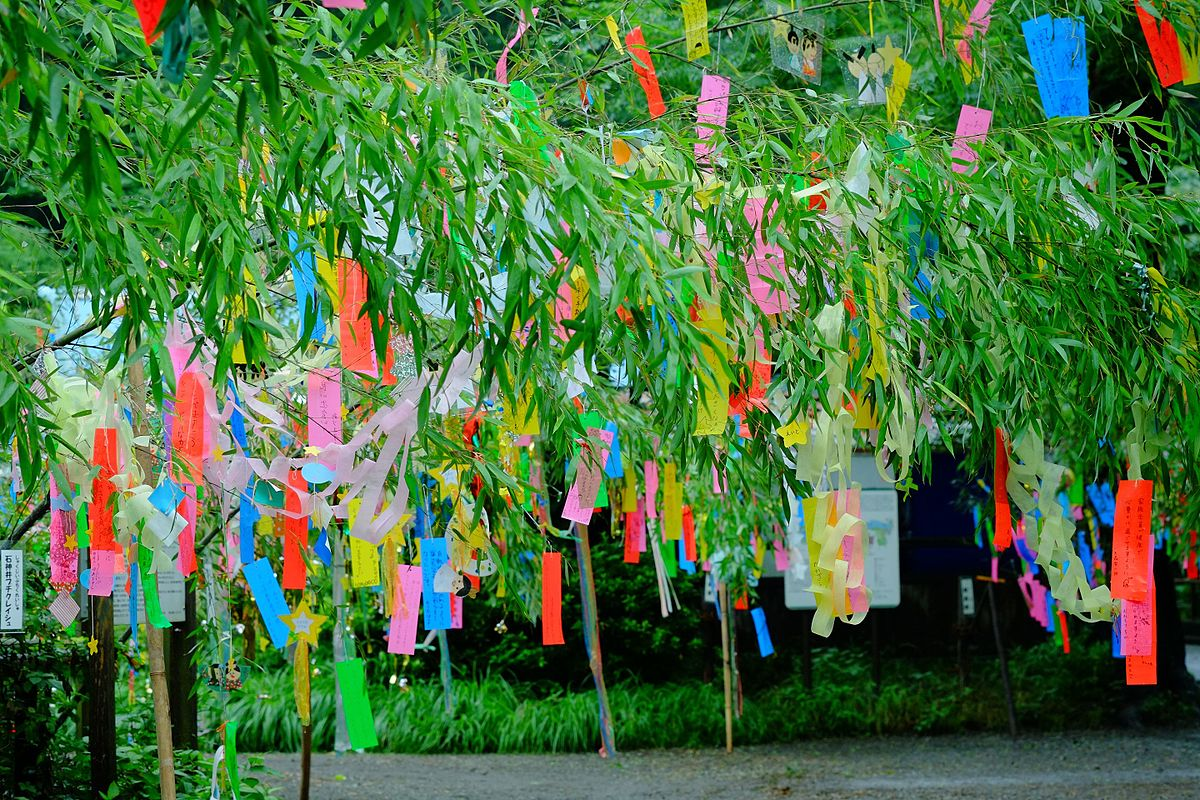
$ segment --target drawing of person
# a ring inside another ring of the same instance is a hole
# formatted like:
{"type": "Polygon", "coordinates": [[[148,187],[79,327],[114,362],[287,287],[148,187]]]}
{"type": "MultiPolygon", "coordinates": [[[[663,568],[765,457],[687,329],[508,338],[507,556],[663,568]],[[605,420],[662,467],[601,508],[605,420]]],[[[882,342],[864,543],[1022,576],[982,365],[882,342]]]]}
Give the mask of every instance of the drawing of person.
{"type": "Polygon", "coordinates": [[[805,27],[802,31],[800,38],[800,48],[802,59],[800,76],[814,82],[818,76],[817,68],[820,49],[817,32],[805,27]]]}
{"type": "Polygon", "coordinates": [[[842,55],[847,61],[849,74],[857,80],[858,88],[858,104],[863,105],[874,105],[886,103],[886,87],[884,78],[887,71],[887,65],[883,56],[876,52],[875,44],[867,45],[862,45],[854,53],[843,51],[842,55]]]}
{"type": "Polygon", "coordinates": [[[789,25],[786,36],[786,44],[789,55],[789,70],[795,74],[802,75],[804,66],[804,57],[802,49],[801,36],[794,27],[789,25]]]}

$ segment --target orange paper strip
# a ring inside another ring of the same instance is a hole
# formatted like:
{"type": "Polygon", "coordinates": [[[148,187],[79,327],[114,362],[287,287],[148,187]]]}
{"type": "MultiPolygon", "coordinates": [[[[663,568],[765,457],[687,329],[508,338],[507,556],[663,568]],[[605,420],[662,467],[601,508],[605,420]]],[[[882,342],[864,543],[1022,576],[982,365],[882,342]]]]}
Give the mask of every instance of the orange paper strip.
{"type": "Polygon", "coordinates": [[[634,70],[646,95],[650,117],[654,119],[663,115],[666,109],[661,94],[659,83],[651,57],[640,26],[637,26],[626,35],[626,45],[631,56],[634,70]]]}
{"type": "Polygon", "coordinates": [[[116,492],[111,480],[118,470],[116,428],[96,428],[93,447],[93,464],[100,467],[99,472],[93,480],[92,497],[88,509],[88,518],[90,533],[90,545],[93,550],[120,550],[113,536],[113,512],[110,500],[116,492]]]}
{"type": "MultiPolygon", "coordinates": [[[[284,526],[284,542],[282,588],[304,590],[306,582],[306,566],[302,552],[308,548],[308,518],[304,516],[286,516],[284,526]]],[[[285,502],[285,510],[291,514],[298,514],[301,510],[301,500],[297,490],[307,492],[307,483],[302,476],[300,470],[290,470],[285,502]]]]}
{"type": "Polygon", "coordinates": [[[1111,592],[1113,598],[1135,601],[1144,601],[1148,589],[1147,580],[1152,544],[1150,525],[1153,482],[1148,480],[1122,480],[1119,484],[1117,496],[1113,532],[1111,592]]]}
{"type": "Polygon", "coordinates": [[[541,553],[541,644],[565,644],[563,637],[563,553],[541,553]]]}

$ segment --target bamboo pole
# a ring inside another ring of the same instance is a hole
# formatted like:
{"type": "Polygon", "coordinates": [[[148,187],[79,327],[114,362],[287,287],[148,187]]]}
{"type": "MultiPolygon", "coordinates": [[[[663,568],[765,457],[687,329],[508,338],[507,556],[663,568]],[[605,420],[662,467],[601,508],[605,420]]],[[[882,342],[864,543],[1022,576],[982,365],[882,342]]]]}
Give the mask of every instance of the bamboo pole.
{"type": "MultiPolygon", "coordinates": [[[[176,787],[169,694],[164,653],[164,632],[147,621],[145,625],[158,754],[160,792],[161,800],[176,800],[176,787]]],[[[148,433],[145,378],[140,358],[132,358],[128,364],[128,369],[135,436],[143,436],[148,433]]],[[[145,481],[149,480],[152,473],[151,455],[148,449],[138,447],[135,451],[145,481]]]]}
{"type": "Polygon", "coordinates": [[[580,576],[584,637],[591,670],[596,688],[599,710],[599,723],[604,755],[615,758],[617,754],[610,708],[603,675],[595,586],[587,525],[577,524],[576,550],[580,576]]]}
{"type": "Polygon", "coordinates": [[[726,742],[726,753],[732,753],[733,749],[732,708],[732,690],[730,648],[728,594],[724,584],[718,582],[718,598],[720,615],[723,662],[724,704],[726,742]]]}

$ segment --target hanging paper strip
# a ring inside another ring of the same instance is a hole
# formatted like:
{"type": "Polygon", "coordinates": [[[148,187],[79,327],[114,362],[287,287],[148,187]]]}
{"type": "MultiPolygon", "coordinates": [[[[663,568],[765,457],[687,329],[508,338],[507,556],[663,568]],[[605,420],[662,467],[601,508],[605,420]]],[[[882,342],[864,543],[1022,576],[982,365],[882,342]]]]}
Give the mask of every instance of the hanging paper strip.
{"type": "Polygon", "coordinates": [[[1134,601],[1146,600],[1148,591],[1147,564],[1151,556],[1153,545],[1152,535],[1150,529],[1153,482],[1148,480],[1122,480],[1118,488],[1113,533],[1111,592],[1113,598],[1134,601]]]}
{"type": "Polygon", "coordinates": [[[186,577],[196,572],[197,566],[195,547],[195,534],[197,519],[198,505],[196,485],[191,484],[183,484],[184,497],[177,507],[177,513],[185,520],[185,525],[179,536],[179,558],[177,564],[178,570],[186,577]]]}
{"type": "Polygon", "coordinates": [[[725,343],[726,327],[719,305],[712,303],[700,303],[696,311],[696,330],[706,338],[700,349],[697,377],[698,397],[696,422],[694,434],[698,436],[723,434],[727,423],[729,411],[729,384],[727,347],[725,343]]]}
{"type": "Polygon", "coordinates": [[[650,118],[655,119],[663,115],[666,109],[661,94],[659,83],[651,57],[640,26],[637,26],[626,35],[626,45],[632,60],[633,67],[646,96],[650,118]]]}
{"type": "Polygon", "coordinates": [[[579,455],[576,461],[576,476],[564,502],[562,517],[583,524],[590,522],[604,477],[603,466],[607,458],[613,436],[613,432],[594,427],[587,427],[588,440],[581,445],[579,455]]]}
{"type": "Polygon", "coordinates": [[[166,5],[166,0],[134,0],[134,3],[146,44],[149,45],[154,43],[160,35],[156,30],[158,26],[164,9],[166,5]]]}
{"type": "Polygon", "coordinates": [[[335,664],[350,746],[354,749],[362,749],[376,746],[378,743],[372,711],[366,685],[365,664],[362,659],[352,659],[335,664]]]}
{"type": "Polygon", "coordinates": [[[558,552],[544,552],[542,559],[542,598],[541,613],[543,646],[565,644],[562,627],[562,555],[558,552]]]}
{"type": "Polygon", "coordinates": [[[708,55],[710,51],[708,27],[708,12],[706,0],[682,0],[681,6],[688,61],[708,55]]]}
{"type": "MultiPolygon", "coordinates": [[[[512,39],[507,42],[496,64],[495,74],[497,83],[508,85],[508,56],[510,51],[521,39],[532,23],[526,21],[524,12],[522,9],[519,13],[519,21],[517,29],[512,39]]],[[[539,10],[538,6],[531,9],[533,18],[536,19],[539,10]]]]}
{"type": "Polygon", "coordinates": [[[308,487],[299,469],[289,470],[288,485],[286,492],[284,527],[283,574],[282,588],[286,589],[303,590],[306,584],[306,568],[304,553],[308,547],[308,534],[309,524],[308,517],[301,515],[302,505],[299,492],[307,492],[308,487]]]}
{"type": "Polygon", "coordinates": [[[770,243],[767,229],[778,206],[774,204],[768,210],[766,198],[748,198],[744,206],[744,216],[754,231],[753,251],[746,257],[745,262],[751,298],[764,314],[777,314],[788,311],[792,305],[788,291],[789,279],[785,266],[784,253],[781,245],[770,243]]]}
{"type": "Polygon", "coordinates": [[[697,109],[697,136],[699,140],[694,146],[694,154],[698,164],[708,165],[713,148],[709,141],[718,131],[724,131],[727,121],[730,90],[730,82],[728,78],[707,73],[702,79],[697,109]]]}
{"type": "Polygon", "coordinates": [[[1088,83],[1085,27],[1082,18],[1054,18],[1047,14],[1022,23],[1023,32],[1046,118],[1077,116],[1088,116],[1088,83]]]}
{"type": "Polygon", "coordinates": [[[952,150],[952,169],[958,174],[973,174],[977,169],[978,153],[969,145],[984,142],[988,134],[993,116],[992,111],[964,104],[961,108],[952,150]]]}
{"type": "Polygon", "coordinates": [[[1184,78],[1178,37],[1172,24],[1165,17],[1160,22],[1144,8],[1140,0],[1134,0],[1136,10],[1156,72],[1162,86],[1167,87],[1179,82],[1184,78]]]}
{"type": "Polygon", "coordinates": [[[227,772],[229,778],[231,794],[234,800],[241,800],[241,791],[237,757],[236,740],[237,722],[232,720],[225,723],[225,760],[227,772]]]}
{"type": "Polygon", "coordinates": [[[993,545],[998,552],[1005,550],[1011,544],[1012,536],[1011,510],[1007,490],[1007,484],[1009,467],[1008,448],[1004,433],[998,426],[995,430],[995,445],[996,449],[993,488],[995,516],[995,525],[993,535],[993,545]]]}
{"type": "MultiPolygon", "coordinates": [[[[1144,615],[1140,624],[1143,629],[1143,636],[1147,633],[1144,628],[1148,628],[1149,652],[1143,655],[1130,654],[1125,656],[1126,664],[1126,685],[1157,685],[1157,644],[1156,593],[1152,571],[1148,574],[1147,609],[1143,610],[1144,615]]],[[[1123,610],[1129,604],[1123,603],[1123,610]]]]}
{"type": "Polygon", "coordinates": [[[409,565],[398,565],[397,568],[392,613],[388,639],[388,652],[394,654],[414,655],[419,612],[422,596],[422,572],[420,567],[409,565]]]}
{"type": "Polygon", "coordinates": [[[668,463],[664,470],[663,493],[663,515],[664,537],[665,541],[678,541],[682,536],[682,485],[676,478],[677,469],[675,463],[668,463]]]}
{"type": "Polygon", "coordinates": [[[658,492],[659,484],[659,475],[657,463],[653,461],[645,461],[644,466],[645,500],[645,510],[647,519],[657,519],[658,515],[656,505],[656,496],[658,492]]]}
{"type": "Polygon", "coordinates": [[[172,449],[174,457],[174,474],[178,483],[200,484],[203,480],[203,463],[208,454],[208,416],[206,412],[206,397],[211,391],[207,378],[198,369],[185,370],[179,381],[175,400],[174,415],[172,422],[172,449]]]}
{"type": "Polygon", "coordinates": [[[51,514],[50,529],[50,580],[52,587],[59,591],[66,591],[72,589],[78,581],[78,549],[74,546],[68,546],[68,542],[75,537],[75,517],[68,498],[59,490],[55,478],[51,474],[50,481],[51,514]]]}
{"type": "Polygon", "coordinates": [[[423,583],[424,628],[428,631],[450,629],[452,622],[449,593],[434,591],[436,573],[443,567],[449,568],[449,558],[446,539],[440,538],[426,538],[418,540],[423,583]]]}
{"type": "Polygon", "coordinates": [[[339,319],[339,342],[343,367],[347,370],[377,376],[377,363],[369,315],[362,313],[367,299],[367,276],[360,263],[350,259],[342,258],[337,261],[341,308],[339,319]]]}
{"type": "Polygon", "coordinates": [[[765,658],[775,653],[769,633],[764,609],[757,607],[750,610],[751,615],[755,630],[758,645],[761,657],[765,658]]]}
{"type": "Polygon", "coordinates": [[[117,434],[116,428],[96,428],[93,449],[93,464],[99,467],[99,471],[93,481],[92,498],[88,506],[89,543],[92,550],[114,550],[118,547],[114,538],[112,500],[117,491],[110,480],[118,471],[117,434]]]}
{"type": "MultiPolygon", "coordinates": [[[[156,628],[162,629],[171,628],[171,623],[162,610],[158,590],[157,575],[151,571],[153,558],[153,551],[139,543],[138,548],[138,569],[141,579],[141,586],[145,600],[147,621],[156,628]]],[[[131,596],[130,601],[131,605],[136,605],[136,597],[131,596]]]]}
{"type": "MultiPolygon", "coordinates": [[[[307,423],[308,445],[323,450],[331,445],[342,444],[343,440],[342,419],[342,396],[341,371],[335,368],[312,370],[307,377],[307,423]]],[[[332,456],[322,452],[318,461],[331,469],[335,468],[332,456]]]]}
{"type": "Polygon", "coordinates": [[[268,632],[274,647],[281,650],[286,646],[289,635],[289,628],[281,618],[290,614],[283,592],[267,558],[262,558],[243,566],[242,571],[261,615],[264,626],[268,632]]]}

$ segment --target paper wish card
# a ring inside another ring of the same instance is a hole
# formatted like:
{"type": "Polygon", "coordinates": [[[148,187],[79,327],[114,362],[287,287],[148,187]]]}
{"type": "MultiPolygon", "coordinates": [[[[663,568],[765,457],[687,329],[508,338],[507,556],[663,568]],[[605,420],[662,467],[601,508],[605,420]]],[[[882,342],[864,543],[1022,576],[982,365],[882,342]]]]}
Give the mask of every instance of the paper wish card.
{"type": "MultiPolygon", "coordinates": [[[[824,54],[824,40],[825,20],[821,17],[806,15],[797,11],[772,19],[770,29],[770,42],[772,61],[775,67],[790,73],[811,84],[820,84],[822,75],[822,61],[824,54]]],[[[773,15],[785,14],[787,7],[769,2],[767,12],[773,15]]]]}
{"type": "Polygon", "coordinates": [[[897,61],[903,61],[904,41],[903,36],[878,34],[873,37],[855,37],[839,40],[834,46],[834,55],[843,72],[848,92],[858,105],[883,105],[887,103],[888,90],[892,83],[897,61]]]}

